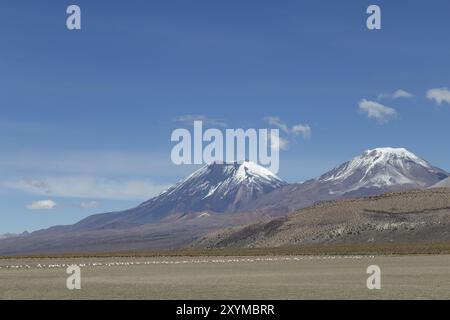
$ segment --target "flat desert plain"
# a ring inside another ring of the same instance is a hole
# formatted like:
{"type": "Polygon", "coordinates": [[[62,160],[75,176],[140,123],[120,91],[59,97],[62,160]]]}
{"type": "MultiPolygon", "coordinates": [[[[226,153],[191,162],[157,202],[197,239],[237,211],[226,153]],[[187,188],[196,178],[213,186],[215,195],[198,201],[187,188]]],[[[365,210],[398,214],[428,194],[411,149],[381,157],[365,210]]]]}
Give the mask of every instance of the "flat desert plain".
{"type": "Polygon", "coordinates": [[[152,257],[44,258],[0,259],[0,299],[450,299],[450,255],[368,256],[342,256],[283,256],[233,257],[152,257]],[[79,264],[81,271],[81,290],[68,290],[66,286],[67,277],[66,265],[79,264]],[[367,290],[366,281],[369,276],[366,272],[369,265],[378,265],[381,269],[381,290],[367,290]]]}

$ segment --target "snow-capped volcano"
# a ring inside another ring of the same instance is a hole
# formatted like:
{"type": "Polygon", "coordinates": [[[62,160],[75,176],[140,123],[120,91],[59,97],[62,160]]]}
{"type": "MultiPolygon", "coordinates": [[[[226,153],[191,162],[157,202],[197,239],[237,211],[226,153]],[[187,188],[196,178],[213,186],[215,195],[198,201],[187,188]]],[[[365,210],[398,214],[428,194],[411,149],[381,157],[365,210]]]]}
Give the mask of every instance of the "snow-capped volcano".
{"type": "Polygon", "coordinates": [[[247,161],[240,163],[214,163],[203,167],[157,196],[132,209],[121,212],[96,215],[87,218],[74,225],[77,229],[119,227],[144,224],[161,220],[170,216],[180,217],[191,213],[200,212],[230,213],[239,211],[243,207],[261,196],[287,184],[267,169],[252,162],[247,161]]]}
{"type": "Polygon", "coordinates": [[[246,161],[241,163],[214,163],[201,168],[180,182],[170,188],[158,196],[140,205],[140,208],[149,208],[162,201],[170,203],[173,208],[169,211],[184,212],[195,212],[205,210],[210,210],[216,212],[233,212],[238,211],[240,207],[250,201],[254,200],[260,196],[286,184],[286,183],[271,172],[263,167],[251,162],[246,161]]]}
{"type": "Polygon", "coordinates": [[[365,152],[349,161],[344,163],[319,177],[300,184],[294,184],[282,187],[249,205],[248,210],[255,210],[276,211],[279,207],[281,212],[287,209],[297,209],[313,205],[318,202],[348,198],[371,196],[389,192],[411,189],[424,189],[434,185],[449,176],[447,172],[431,165],[425,160],[403,148],[376,148],[365,152]]]}
{"type": "MultiPolygon", "coordinates": [[[[182,181],[165,191],[159,196],[170,197],[171,195],[182,196],[188,196],[198,198],[199,200],[210,199],[225,199],[229,195],[235,195],[239,190],[243,191],[245,189],[246,193],[250,196],[249,200],[253,199],[259,195],[265,193],[285,184],[284,182],[270,171],[252,162],[247,161],[240,163],[215,163],[203,167],[192,174],[182,181]]],[[[234,212],[236,203],[232,206],[226,205],[227,208],[234,212]]],[[[145,206],[152,202],[151,200],[141,205],[145,206]]]]}
{"type": "Polygon", "coordinates": [[[368,188],[391,189],[396,189],[405,187],[416,188],[425,188],[434,184],[447,177],[448,173],[443,170],[432,166],[428,162],[409,151],[403,148],[375,148],[377,149],[367,150],[361,155],[321,176],[318,180],[321,182],[330,184],[331,191],[342,192],[351,192],[363,188],[368,188]]]}

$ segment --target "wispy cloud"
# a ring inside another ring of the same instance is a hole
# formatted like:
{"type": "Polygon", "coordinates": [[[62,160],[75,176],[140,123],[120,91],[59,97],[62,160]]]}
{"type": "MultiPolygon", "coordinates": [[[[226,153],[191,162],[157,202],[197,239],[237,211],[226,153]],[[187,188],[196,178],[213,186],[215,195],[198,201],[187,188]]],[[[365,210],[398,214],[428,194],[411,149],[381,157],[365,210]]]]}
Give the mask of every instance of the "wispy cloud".
{"type": "Polygon", "coordinates": [[[52,200],[41,200],[39,201],[35,201],[28,205],[27,206],[28,209],[33,210],[51,210],[56,208],[57,207],[57,203],[52,200]]]}
{"type": "Polygon", "coordinates": [[[271,134],[269,137],[271,147],[275,150],[285,150],[288,148],[289,142],[289,141],[283,138],[276,135],[271,134]]]}
{"type": "Polygon", "coordinates": [[[291,127],[285,122],[280,119],[280,118],[273,116],[268,116],[263,119],[266,122],[270,125],[274,126],[278,128],[283,132],[289,135],[293,135],[296,136],[301,135],[304,137],[303,138],[307,139],[311,137],[311,127],[307,124],[297,124],[291,127]]]}
{"type": "Polygon", "coordinates": [[[413,94],[402,89],[399,89],[392,93],[385,93],[379,94],[378,99],[378,100],[385,99],[392,99],[409,98],[413,98],[414,96],[413,94]]]}
{"type": "Polygon", "coordinates": [[[300,135],[305,139],[309,139],[311,136],[311,127],[307,124],[297,124],[291,127],[287,123],[283,121],[278,117],[274,116],[267,116],[262,119],[270,125],[274,126],[283,132],[289,138],[277,137],[271,137],[271,143],[272,147],[277,148],[280,150],[284,150],[288,149],[290,142],[300,135]]]}
{"type": "MultiPolygon", "coordinates": [[[[91,177],[51,177],[40,179],[32,179],[10,180],[3,183],[3,187],[12,190],[20,191],[30,194],[51,196],[96,199],[127,200],[146,200],[156,195],[169,186],[165,185],[160,185],[144,180],[127,180],[123,181],[102,179],[91,177]]],[[[80,207],[92,206],[93,202],[86,203],[80,207]]]]}
{"type": "Polygon", "coordinates": [[[447,88],[436,88],[428,90],[427,95],[426,95],[428,99],[433,100],[435,100],[439,105],[443,103],[444,102],[448,104],[450,104],[450,90],[447,88]]]}
{"type": "Polygon", "coordinates": [[[64,151],[53,151],[43,150],[41,151],[18,153],[0,153],[0,168],[2,168],[2,174],[7,173],[10,175],[17,172],[24,173],[28,176],[41,176],[44,171],[46,175],[53,176],[61,175],[68,176],[105,176],[109,177],[140,176],[168,177],[172,180],[189,173],[192,169],[185,166],[177,166],[167,160],[167,154],[160,152],[149,153],[129,152],[121,152],[109,150],[95,151],[86,150],[64,151]]]}
{"type": "Polygon", "coordinates": [[[283,122],[280,118],[272,116],[268,116],[264,118],[264,122],[265,121],[270,125],[272,125],[278,128],[283,131],[283,132],[288,133],[290,132],[289,128],[286,123],[283,122]]]}
{"type": "Polygon", "coordinates": [[[308,125],[301,124],[297,124],[292,127],[291,131],[294,136],[302,135],[303,138],[308,139],[311,137],[311,127],[308,125]]]}
{"type": "Polygon", "coordinates": [[[202,115],[183,115],[176,117],[172,120],[175,122],[180,122],[192,124],[195,121],[201,121],[206,125],[222,127],[228,127],[227,123],[220,119],[209,118],[209,117],[202,115]]]}
{"type": "Polygon", "coordinates": [[[61,205],[52,200],[38,200],[40,201],[35,201],[25,207],[31,210],[52,210],[58,208],[58,209],[77,208],[83,210],[85,210],[96,209],[100,207],[100,202],[95,200],[91,201],[83,201],[79,204],[61,205]]]}
{"type": "Polygon", "coordinates": [[[390,107],[380,104],[380,103],[364,99],[359,102],[359,108],[360,112],[364,113],[369,118],[377,120],[380,123],[385,123],[397,116],[396,110],[390,107]]]}

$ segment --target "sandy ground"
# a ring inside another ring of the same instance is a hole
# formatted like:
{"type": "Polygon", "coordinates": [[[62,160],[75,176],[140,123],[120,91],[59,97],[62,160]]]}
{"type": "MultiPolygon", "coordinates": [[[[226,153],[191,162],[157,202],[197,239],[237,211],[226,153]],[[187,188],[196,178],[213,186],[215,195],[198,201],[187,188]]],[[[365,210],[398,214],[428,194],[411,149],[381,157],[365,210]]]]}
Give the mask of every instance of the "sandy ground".
{"type": "Polygon", "coordinates": [[[379,257],[343,256],[334,257],[328,256],[305,257],[300,256],[279,257],[226,257],[118,258],[42,259],[16,260],[12,259],[0,259],[0,299],[450,299],[450,255],[437,255],[435,256],[401,256],[379,257]],[[66,265],[81,264],[81,290],[70,291],[66,287],[66,265]],[[381,269],[382,290],[368,290],[366,286],[367,275],[366,270],[369,265],[378,265],[381,269]]]}

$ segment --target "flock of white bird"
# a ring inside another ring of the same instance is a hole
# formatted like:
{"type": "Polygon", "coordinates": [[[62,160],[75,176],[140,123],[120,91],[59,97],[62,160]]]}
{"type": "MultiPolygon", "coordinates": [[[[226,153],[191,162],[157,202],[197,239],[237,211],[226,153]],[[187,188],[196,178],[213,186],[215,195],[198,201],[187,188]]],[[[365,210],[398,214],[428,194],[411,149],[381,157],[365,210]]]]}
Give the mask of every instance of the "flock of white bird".
{"type": "Polygon", "coordinates": [[[81,263],[43,264],[30,265],[26,264],[12,265],[0,265],[0,269],[8,269],[12,270],[37,268],[35,269],[43,269],[66,268],[70,266],[75,265],[81,268],[88,267],[105,267],[128,266],[151,265],[168,265],[191,264],[199,264],[212,263],[216,264],[231,263],[246,263],[265,262],[288,261],[317,260],[353,259],[375,258],[373,256],[345,255],[347,256],[317,256],[273,257],[263,257],[241,258],[201,259],[179,260],[164,260],[142,261],[110,262],[103,262],[81,263]]]}

